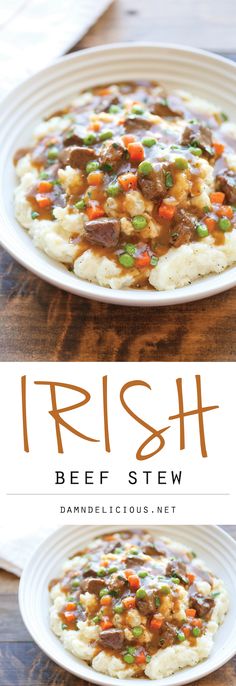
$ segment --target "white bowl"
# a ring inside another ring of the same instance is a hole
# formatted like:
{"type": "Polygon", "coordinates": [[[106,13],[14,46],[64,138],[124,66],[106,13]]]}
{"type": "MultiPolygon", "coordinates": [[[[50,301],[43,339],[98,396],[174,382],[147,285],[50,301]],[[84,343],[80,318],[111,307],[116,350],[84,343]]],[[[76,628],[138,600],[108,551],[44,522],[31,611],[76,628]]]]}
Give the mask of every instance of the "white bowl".
{"type": "Polygon", "coordinates": [[[183,288],[166,292],[131,290],[113,290],[95,285],[77,278],[64,267],[35,248],[26,231],[21,228],[14,217],[13,192],[16,181],[12,161],[14,151],[29,144],[32,132],[36,124],[45,116],[57,110],[72,100],[79,90],[93,85],[138,78],[148,78],[160,81],[169,88],[181,87],[218,105],[236,121],[236,65],[231,61],[203,51],[174,45],[142,43],[116,44],[82,51],[63,58],[26,81],[9,94],[0,107],[0,240],[8,252],[26,267],[47,281],[68,291],[82,296],[116,304],[133,305],[167,305],[200,299],[232,287],[236,282],[236,269],[232,267],[218,275],[212,275],[183,288]]]}
{"type": "MultiPolygon", "coordinates": [[[[20,609],[26,626],[35,641],[43,651],[59,665],[70,672],[83,679],[105,686],[134,686],[134,682],[142,686],[147,686],[151,681],[147,679],[115,679],[94,671],[91,667],[65,650],[59,639],[54,635],[49,626],[49,611],[48,582],[60,574],[63,562],[80,548],[82,549],[90,542],[92,538],[106,532],[133,527],[107,526],[66,526],[59,529],[47,538],[38,548],[31,558],[26,567],[21,578],[19,593],[20,609]]],[[[144,528],[156,532],[161,535],[166,535],[186,545],[195,551],[209,565],[209,569],[224,580],[227,589],[230,597],[230,609],[223,624],[219,629],[214,638],[214,649],[208,658],[194,667],[185,669],[170,677],[158,680],[159,686],[179,686],[197,680],[214,671],[230,659],[236,653],[236,605],[235,582],[236,558],[236,542],[221,529],[213,526],[156,526],[144,528]]]]}

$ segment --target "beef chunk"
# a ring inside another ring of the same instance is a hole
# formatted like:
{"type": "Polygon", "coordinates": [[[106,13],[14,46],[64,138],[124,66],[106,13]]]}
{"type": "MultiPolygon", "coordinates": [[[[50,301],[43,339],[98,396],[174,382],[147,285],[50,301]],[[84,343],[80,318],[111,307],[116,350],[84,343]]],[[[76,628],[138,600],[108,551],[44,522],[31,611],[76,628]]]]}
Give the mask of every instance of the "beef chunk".
{"type": "Polygon", "coordinates": [[[225,197],[227,202],[233,205],[236,205],[236,176],[235,172],[228,170],[217,176],[216,181],[217,189],[225,193],[225,197]]]}
{"type": "Polygon", "coordinates": [[[170,243],[176,248],[185,243],[189,243],[193,239],[196,226],[196,219],[194,215],[182,208],[177,210],[176,214],[175,214],[172,226],[170,243]]]}
{"type": "Polygon", "coordinates": [[[129,554],[128,555],[126,558],[126,562],[128,566],[128,567],[132,567],[139,566],[145,563],[146,562],[145,558],[137,555],[133,555],[129,554]]]}
{"type": "Polygon", "coordinates": [[[105,217],[98,219],[89,221],[85,223],[85,236],[88,241],[94,244],[101,245],[105,247],[115,247],[118,242],[120,231],[120,221],[117,219],[105,217]]]}
{"type": "Polygon", "coordinates": [[[122,630],[114,628],[111,628],[100,632],[99,641],[103,646],[110,648],[114,650],[120,651],[122,649],[124,641],[124,635],[122,630]]]}
{"type": "Polygon", "coordinates": [[[97,113],[102,112],[107,112],[113,104],[117,105],[120,101],[118,95],[116,95],[111,93],[109,96],[109,94],[103,98],[99,99],[99,100],[95,107],[95,110],[97,113]]]}
{"type": "Polygon", "coordinates": [[[172,625],[168,622],[164,622],[164,623],[161,628],[160,632],[159,647],[164,649],[165,648],[174,644],[175,642],[176,637],[177,633],[176,627],[172,625]]]}
{"type": "Polygon", "coordinates": [[[83,593],[88,592],[92,594],[99,595],[99,594],[101,590],[105,585],[104,581],[100,578],[93,578],[89,577],[87,578],[86,578],[82,581],[80,586],[81,590],[83,593]]]}
{"type": "Polygon", "coordinates": [[[136,605],[141,614],[145,615],[146,616],[150,614],[154,614],[156,610],[155,599],[155,594],[153,590],[147,590],[145,598],[136,598],[136,605]]]}
{"type": "Polygon", "coordinates": [[[145,198],[156,201],[161,200],[167,194],[167,189],[165,183],[165,168],[163,164],[157,163],[153,166],[153,170],[148,176],[138,175],[138,186],[145,198]]]}
{"type": "Polygon", "coordinates": [[[82,574],[83,578],[85,578],[90,577],[95,578],[97,577],[97,573],[95,569],[91,567],[87,567],[87,566],[83,569],[82,570],[82,574]]]}
{"type": "Polygon", "coordinates": [[[85,146],[81,147],[76,145],[72,145],[65,148],[59,153],[59,159],[63,166],[69,165],[74,168],[84,169],[87,163],[96,157],[96,152],[91,148],[85,146]]]}
{"type": "Polygon", "coordinates": [[[208,619],[214,606],[214,598],[213,598],[209,596],[201,596],[200,594],[194,593],[190,598],[190,603],[191,607],[195,609],[198,617],[208,619]]]}
{"type": "Polygon", "coordinates": [[[124,123],[124,127],[125,129],[128,133],[130,132],[132,133],[141,129],[150,129],[153,124],[153,122],[147,117],[140,115],[131,114],[125,119],[124,123]]]}
{"type": "Polygon", "coordinates": [[[110,165],[112,168],[112,170],[116,170],[122,162],[126,155],[126,151],[124,147],[119,143],[114,142],[110,141],[104,144],[101,149],[100,154],[100,162],[101,166],[106,165],[110,165]]]}
{"type": "Polygon", "coordinates": [[[212,146],[212,133],[210,128],[197,122],[192,124],[189,123],[184,130],[181,143],[185,145],[195,146],[201,148],[206,155],[210,157],[214,155],[214,150],[212,146]]]}
{"type": "Polygon", "coordinates": [[[183,562],[175,560],[168,562],[166,569],[166,576],[171,577],[177,577],[182,581],[187,584],[187,577],[186,579],[187,570],[186,566],[183,562]]]}
{"type": "Polygon", "coordinates": [[[149,542],[151,543],[146,543],[142,549],[144,554],[146,555],[153,556],[161,556],[166,555],[165,547],[159,542],[157,547],[156,544],[149,542]]]}
{"type": "Polygon", "coordinates": [[[182,116],[182,113],[179,100],[174,96],[165,97],[160,95],[154,98],[151,98],[149,102],[149,108],[152,114],[157,115],[161,117],[171,117],[182,116]]]}
{"type": "Polygon", "coordinates": [[[83,139],[85,135],[84,131],[85,131],[83,127],[79,126],[75,126],[74,128],[66,131],[65,132],[63,136],[63,143],[65,147],[70,146],[75,146],[73,145],[79,146],[83,145],[83,139]]]}
{"type": "Polygon", "coordinates": [[[109,583],[109,590],[113,591],[117,591],[117,595],[122,595],[128,586],[128,582],[126,578],[118,575],[117,575],[112,578],[111,579],[109,583]]]}

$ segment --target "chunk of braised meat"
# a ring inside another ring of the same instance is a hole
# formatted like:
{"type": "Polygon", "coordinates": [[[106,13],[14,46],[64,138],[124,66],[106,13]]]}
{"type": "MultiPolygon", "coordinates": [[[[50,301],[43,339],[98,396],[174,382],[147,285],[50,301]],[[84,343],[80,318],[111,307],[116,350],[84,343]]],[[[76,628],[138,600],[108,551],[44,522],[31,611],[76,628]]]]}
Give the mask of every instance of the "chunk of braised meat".
{"type": "Polygon", "coordinates": [[[154,124],[150,118],[140,115],[134,115],[130,114],[125,120],[123,125],[125,129],[128,133],[131,132],[137,131],[144,128],[145,129],[152,128],[150,127],[154,124]]]}
{"type": "Polygon", "coordinates": [[[166,570],[166,576],[171,577],[178,577],[184,583],[188,583],[188,581],[186,577],[187,572],[187,568],[184,562],[179,561],[175,560],[171,560],[167,565],[166,570]]]}
{"type": "Polygon", "coordinates": [[[216,181],[217,190],[222,191],[225,195],[226,201],[231,204],[236,205],[236,173],[230,170],[228,170],[217,176],[216,181]]]}
{"type": "Polygon", "coordinates": [[[128,554],[126,558],[126,562],[129,567],[133,567],[138,566],[145,564],[146,561],[145,558],[137,555],[134,555],[128,554]]]}
{"type": "Polygon", "coordinates": [[[176,639],[177,633],[176,627],[167,622],[168,621],[164,622],[161,628],[160,633],[159,646],[164,649],[165,648],[174,644],[176,639]]]}
{"type": "Polygon", "coordinates": [[[147,616],[150,614],[154,614],[156,610],[155,597],[155,592],[152,590],[147,590],[146,592],[146,596],[143,598],[136,598],[136,605],[141,614],[147,616]]]}
{"type": "Polygon", "coordinates": [[[109,590],[117,592],[117,595],[122,595],[128,587],[128,582],[126,578],[122,576],[117,575],[112,577],[109,582],[109,590]]]}
{"type": "Polygon", "coordinates": [[[124,636],[123,631],[119,629],[112,628],[110,629],[104,630],[100,632],[99,639],[99,643],[100,643],[104,646],[105,646],[114,650],[120,651],[122,649],[124,642],[124,636]]]}
{"type": "Polygon", "coordinates": [[[100,112],[106,112],[110,110],[111,105],[115,105],[119,104],[120,101],[118,95],[112,94],[108,95],[103,98],[101,98],[95,106],[95,112],[99,113],[100,112]]]}
{"type": "Polygon", "coordinates": [[[118,242],[120,231],[120,222],[118,219],[105,217],[98,219],[89,221],[85,223],[85,237],[89,242],[109,248],[110,247],[115,247],[118,242]]]}
{"type": "Polygon", "coordinates": [[[126,155],[126,151],[125,147],[118,143],[112,141],[108,141],[110,142],[104,144],[101,149],[99,159],[101,166],[109,164],[112,168],[112,170],[116,170],[121,163],[124,159],[126,155]]]}
{"type": "Polygon", "coordinates": [[[82,147],[74,145],[73,146],[69,146],[60,151],[59,155],[59,159],[63,166],[69,165],[74,168],[84,169],[89,161],[97,156],[95,150],[91,148],[84,146],[82,147]]]}
{"type": "Polygon", "coordinates": [[[153,164],[153,171],[147,176],[141,175],[143,174],[138,174],[138,185],[141,191],[145,198],[156,201],[161,200],[167,194],[167,190],[165,182],[165,172],[166,170],[163,164],[159,163],[153,164]]]}
{"type": "Polygon", "coordinates": [[[74,145],[78,146],[83,145],[83,140],[85,135],[84,128],[80,126],[76,126],[64,132],[63,137],[63,144],[65,147],[70,146],[74,146],[74,145]]]}
{"type": "Polygon", "coordinates": [[[213,598],[209,596],[202,596],[199,594],[193,594],[190,598],[190,604],[192,608],[196,610],[196,613],[198,617],[208,619],[214,606],[214,598],[213,598]]]}
{"type": "Polygon", "coordinates": [[[97,576],[97,572],[94,568],[86,566],[83,570],[82,568],[82,574],[83,578],[91,577],[96,578],[97,576]]]}
{"type": "Polygon", "coordinates": [[[196,227],[196,217],[186,210],[182,208],[179,208],[176,213],[173,220],[172,225],[170,240],[170,244],[177,248],[183,244],[188,243],[193,239],[196,227]]]}
{"type": "Polygon", "coordinates": [[[171,117],[182,116],[182,113],[179,100],[173,96],[169,96],[167,97],[159,95],[154,98],[150,99],[148,106],[152,114],[157,115],[161,117],[171,117]]]}
{"type": "Polygon", "coordinates": [[[99,578],[92,578],[88,577],[83,580],[80,585],[80,588],[83,593],[88,592],[92,594],[99,595],[100,592],[105,585],[103,580],[99,578]]]}
{"type": "Polygon", "coordinates": [[[197,122],[195,123],[188,123],[183,133],[181,144],[186,145],[195,146],[201,148],[203,152],[205,152],[207,156],[211,157],[214,153],[212,137],[212,133],[210,128],[203,124],[197,122]]]}
{"type": "Polygon", "coordinates": [[[164,545],[163,544],[163,548],[160,542],[157,547],[156,544],[152,543],[146,543],[142,549],[144,554],[146,555],[153,556],[166,556],[166,553],[164,545]]]}

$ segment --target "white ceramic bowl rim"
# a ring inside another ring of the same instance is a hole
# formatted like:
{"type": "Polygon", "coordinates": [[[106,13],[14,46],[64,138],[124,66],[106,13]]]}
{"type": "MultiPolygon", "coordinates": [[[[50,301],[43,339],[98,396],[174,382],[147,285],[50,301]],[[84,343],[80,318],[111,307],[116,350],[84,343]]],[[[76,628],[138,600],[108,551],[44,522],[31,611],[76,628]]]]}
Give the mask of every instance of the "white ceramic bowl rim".
{"type": "MultiPolygon", "coordinates": [[[[142,291],[137,289],[121,290],[114,290],[106,288],[78,279],[59,263],[42,254],[38,249],[34,248],[32,240],[27,236],[26,251],[22,243],[25,232],[15,220],[12,211],[10,216],[5,207],[4,188],[1,196],[1,187],[3,183],[3,169],[0,178],[0,241],[7,251],[25,267],[50,283],[71,292],[85,297],[116,304],[142,306],[171,305],[207,297],[232,287],[236,282],[236,269],[232,267],[217,275],[211,275],[183,288],[169,291],[142,291]],[[15,242],[11,234],[13,223],[15,230],[15,242]]],[[[13,115],[17,118],[17,103],[21,106],[20,117],[30,106],[30,93],[34,91],[38,83],[50,84],[65,66],[70,76],[70,64],[73,71],[73,65],[86,64],[87,58],[89,70],[89,60],[97,55],[99,59],[107,59],[108,54],[118,56],[121,60],[124,50],[127,55],[127,59],[137,59],[137,51],[150,60],[151,50],[154,58],[166,54],[166,60],[178,58],[180,63],[185,65],[186,70],[194,68],[190,59],[206,59],[210,75],[215,78],[217,64],[217,78],[219,82],[224,79],[225,69],[236,87],[236,64],[225,58],[200,49],[169,43],[141,42],[110,44],[87,49],[73,53],[57,60],[52,64],[20,84],[0,103],[0,146],[6,151],[9,147],[6,132],[9,125],[9,120],[13,115]]],[[[222,91],[219,84],[218,91],[222,91]]]]}

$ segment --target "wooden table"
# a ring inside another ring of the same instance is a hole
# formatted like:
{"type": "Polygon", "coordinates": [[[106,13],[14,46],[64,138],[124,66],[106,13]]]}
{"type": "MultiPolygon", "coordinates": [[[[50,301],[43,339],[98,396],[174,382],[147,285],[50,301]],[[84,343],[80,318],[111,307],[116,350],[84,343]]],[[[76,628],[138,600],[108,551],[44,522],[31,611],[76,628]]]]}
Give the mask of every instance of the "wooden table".
{"type": "MultiPolygon", "coordinates": [[[[0,265],[2,276],[2,295],[0,341],[0,360],[36,360],[87,361],[120,360],[202,361],[213,360],[230,361],[235,359],[236,325],[235,311],[236,295],[235,289],[199,302],[174,307],[145,309],[125,308],[92,302],[66,293],[45,283],[27,271],[2,251],[0,265]]],[[[74,49],[115,41],[130,40],[158,40],[190,44],[218,51],[236,59],[234,22],[235,12],[234,0],[206,0],[199,2],[180,0],[170,0],[163,4],[160,0],[117,0],[84,38],[74,49]]]]}
{"type": "MultiPolygon", "coordinates": [[[[0,570],[0,686],[86,686],[86,683],[64,671],[47,658],[31,639],[23,623],[19,612],[17,595],[19,582],[16,577],[0,570]]],[[[194,682],[192,686],[236,686],[236,655],[232,660],[214,673],[200,681],[194,682]]],[[[225,528],[236,540],[236,526],[226,526],[225,528]]]]}

